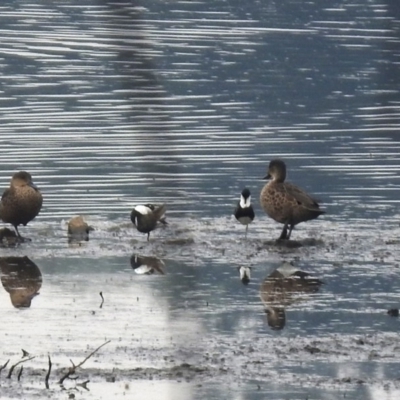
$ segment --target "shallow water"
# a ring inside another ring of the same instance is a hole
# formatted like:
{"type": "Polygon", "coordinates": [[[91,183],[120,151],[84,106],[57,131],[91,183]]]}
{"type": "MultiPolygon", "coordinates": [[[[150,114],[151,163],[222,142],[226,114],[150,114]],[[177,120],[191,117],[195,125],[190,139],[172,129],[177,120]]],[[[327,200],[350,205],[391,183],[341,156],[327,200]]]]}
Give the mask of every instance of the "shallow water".
{"type": "Polygon", "coordinates": [[[398,319],[387,316],[387,309],[399,307],[399,168],[399,109],[398,52],[400,18],[397,3],[340,1],[328,6],[294,0],[282,2],[143,2],[55,1],[51,5],[22,2],[1,7],[0,67],[2,72],[0,186],[5,189],[14,170],[28,169],[45,197],[41,214],[21,232],[33,240],[11,249],[1,249],[1,257],[29,257],[41,273],[41,286],[14,271],[18,288],[39,293],[26,309],[12,307],[8,269],[2,266],[1,312],[3,317],[0,366],[10,359],[10,365],[20,360],[23,348],[36,358],[25,363],[21,381],[6,379],[9,367],[1,372],[1,398],[63,398],[72,393],[81,398],[220,398],[326,399],[335,398],[398,399],[398,319]],[[317,220],[297,226],[292,236],[299,248],[276,245],[281,227],[266,217],[257,203],[267,164],[273,156],[286,159],[290,179],[320,198],[328,213],[317,220]],[[264,279],[287,260],[325,282],[317,293],[299,296],[285,307],[287,321],[282,331],[271,330],[258,292],[264,279]],[[129,216],[133,204],[166,202],[169,225],[152,233],[150,242],[133,229],[129,216]],[[252,191],[256,218],[245,241],[244,228],[230,215],[244,185],[252,191]],[[87,243],[68,244],[65,222],[81,213],[95,229],[87,243]],[[84,364],[77,382],[66,380],[65,391],[56,384],[71,361],[77,363],[107,340],[112,340],[84,364]],[[157,257],[163,264],[152,275],[141,275],[131,268],[132,255],[157,257]],[[252,266],[252,279],[246,287],[239,279],[238,266],[252,266]],[[48,354],[54,362],[49,391],[44,388],[48,354]],[[88,390],[76,385],[89,379],[88,390]]]}

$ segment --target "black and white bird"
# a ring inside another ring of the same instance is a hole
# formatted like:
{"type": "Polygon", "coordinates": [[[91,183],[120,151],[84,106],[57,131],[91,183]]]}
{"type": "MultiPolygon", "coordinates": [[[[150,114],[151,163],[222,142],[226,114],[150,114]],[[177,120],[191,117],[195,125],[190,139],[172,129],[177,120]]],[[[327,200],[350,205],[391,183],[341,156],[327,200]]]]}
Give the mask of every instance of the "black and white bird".
{"type": "Polygon", "coordinates": [[[240,276],[240,279],[244,285],[246,285],[250,282],[251,274],[251,267],[240,266],[238,268],[240,276]]]}
{"type": "Polygon", "coordinates": [[[149,242],[150,232],[157,228],[158,221],[165,225],[167,224],[164,215],[166,211],[166,207],[165,204],[158,206],[151,204],[146,204],[144,205],[139,205],[135,206],[131,213],[131,220],[139,232],[143,233],[147,233],[147,239],[149,242]]]}
{"type": "Polygon", "coordinates": [[[241,224],[246,225],[246,232],[245,237],[247,237],[248,225],[254,220],[255,214],[253,208],[251,204],[251,195],[249,189],[245,188],[242,192],[240,198],[239,202],[238,202],[234,212],[235,217],[241,224]]]}

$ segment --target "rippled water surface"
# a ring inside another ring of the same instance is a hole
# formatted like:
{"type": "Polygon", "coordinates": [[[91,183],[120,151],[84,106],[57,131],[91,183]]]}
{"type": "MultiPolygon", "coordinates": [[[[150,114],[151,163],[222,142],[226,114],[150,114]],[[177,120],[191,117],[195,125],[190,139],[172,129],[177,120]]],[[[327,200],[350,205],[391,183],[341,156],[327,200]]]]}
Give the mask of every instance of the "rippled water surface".
{"type": "Polygon", "coordinates": [[[398,342],[399,319],[387,315],[387,309],[399,308],[400,216],[398,210],[400,186],[400,85],[399,76],[400,10],[396,0],[359,2],[247,1],[72,1],[12,2],[0,5],[0,142],[0,186],[5,189],[14,171],[28,170],[43,193],[44,203],[40,215],[20,232],[33,239],[15,248],[1,249],[1,366],[10,359],[0,376],[1,399],[80,398],[84,399],[135,398],[180,399],[305,399],[396,399],[400,396],[398,342]],[[268,162],[278,156],[287,162],[289,179],[318,197],[328,214],[295,228],[292,247],[274,243],[282,228],[263,213],[258,200],[268,162]],[[273,329],[259,290],[267,278],[287,261],[323,282],[318,291],[290,293],[281,303],[286,316],[283,329],[273,329]],[[167,203],[167,226],[152,233],[150,242],[133,228],[129,216],[133,205],[145,202],[167,203]],[[251,189],[256,216],[245,241],[244,228],[230,215],[244,185],[251,189]],[[87,243],[68,243],[66,223],[72,216],[82,214],[95,229],[87,243]],[[83,365],[76,380],[66,380],[63,388],[57,382],[73,361],[76,365],[106,340],[111,340],[83,365]],[[243,265],[252,267],[250,284],[242,285],[237,268],[243,265]],[[151,275],[141,274],[134,261],[139,256],[153,266],[151,275]],[[35,358],[17,366],[9,380],[10,366],[21,360],[22,348],[35,358]],[[44,389],[49,354],[53,363],[49,389],[44,389]]]}

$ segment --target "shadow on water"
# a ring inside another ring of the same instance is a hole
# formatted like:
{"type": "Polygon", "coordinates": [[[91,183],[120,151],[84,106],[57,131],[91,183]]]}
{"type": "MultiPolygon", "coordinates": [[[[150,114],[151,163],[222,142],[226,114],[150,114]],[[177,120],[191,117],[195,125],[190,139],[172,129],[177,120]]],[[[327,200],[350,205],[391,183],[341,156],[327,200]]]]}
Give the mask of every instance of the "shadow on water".
{"type": "Polygon", "coordinates": [[[1,280],[3,287],[9,294],[12,305],[17,308],[30,308],[32,299],[39,294],[39,291],[42,285],[42,275],[38,266],[26,256],[24,257],[0,257],[1,280]]]}

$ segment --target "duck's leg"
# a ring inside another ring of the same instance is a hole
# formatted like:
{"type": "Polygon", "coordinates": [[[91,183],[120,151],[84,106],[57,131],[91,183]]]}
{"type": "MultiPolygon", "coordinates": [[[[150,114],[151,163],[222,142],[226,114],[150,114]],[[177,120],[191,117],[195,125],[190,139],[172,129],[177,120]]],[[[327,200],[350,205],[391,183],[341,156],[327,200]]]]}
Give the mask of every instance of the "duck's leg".
{"type": "Polygon", "coordinates": [[[294,228],[294,224],[290,224],[289,231],[288,236],[287,234],[287,238],[289,241],[293,228],[294,228]]]}
{"type": "Polygon", "coordinates": [[[247,223],[246,228],[245,235],[245,239],[247,239],[248,225],[247,223]]]}
{"type": "Polygon", "coordinates": [[[17,234],[18,238],[21,239],[22,239],[22,237],[19,232],[18,229],[17,225],[13,225],[17,234]]]}
{"type": "Polygon", "coordinates": [[[21,236],[18,230],[18,229],[17,225],[13,225],[17,234],[18,238],[20,242],[29,242],[32,240],[29,238],[25,238],[21,236]]]}
{"type": "Polygon", "coordinates": [[[288,223],[289,222],[285,223],[280,236],[279,239],[279,240],[283,240],[288,239],[287,235],[287,231],[288,223]]]}
{"type": "Polygon", "coordinates": [[[150,237],[150,232],[148,232],[147,239],[148,242],[150,237]]]}

